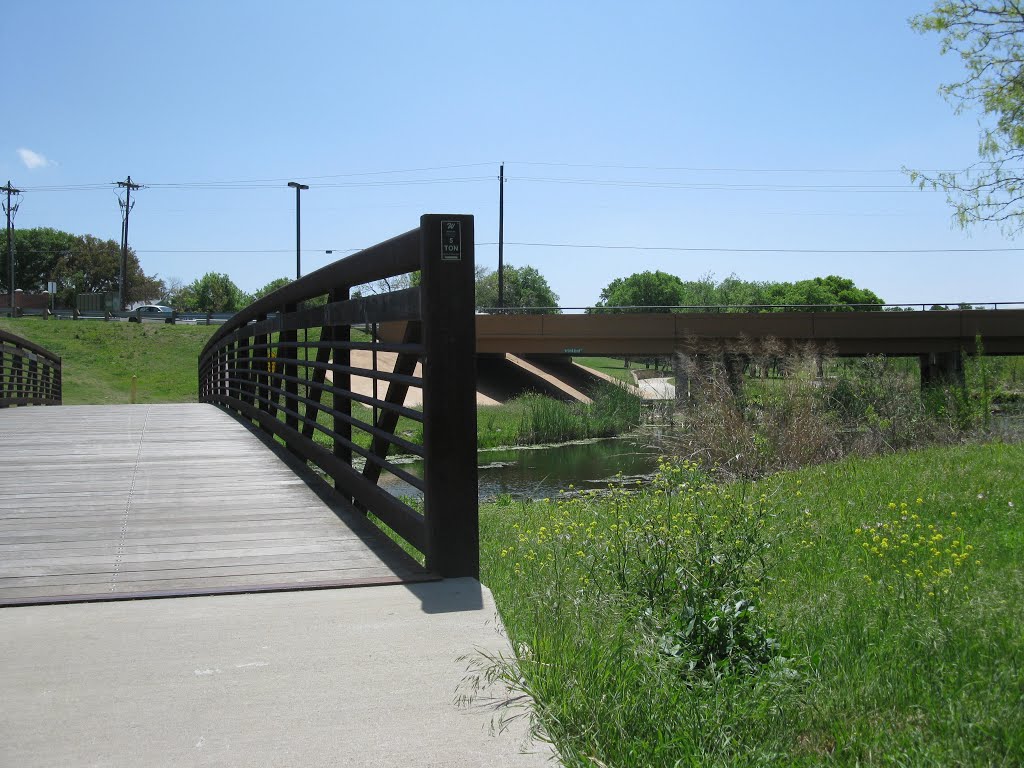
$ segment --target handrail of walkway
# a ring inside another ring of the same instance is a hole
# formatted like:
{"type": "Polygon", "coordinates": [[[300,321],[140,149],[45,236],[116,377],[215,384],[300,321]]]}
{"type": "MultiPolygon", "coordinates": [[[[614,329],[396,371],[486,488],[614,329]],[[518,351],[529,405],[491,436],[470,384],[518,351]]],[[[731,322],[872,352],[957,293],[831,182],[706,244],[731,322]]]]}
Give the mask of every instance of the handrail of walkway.
{"type": "Polygon", "coordinates": [[[268,295],[234,315],[214,333],[199,356],[199,400],[223,406],[282,441],[292,453],[317,467],[330,479],[336,492],[371,514],[425,555],[426,567],[442,577],[479,576],[476,432],[473,216],[422,215],[419,227],[324,267],[268,295]],[[401,479],[423,493],[422,513],[377,484],[384,471],[401,479]],[[417,272],[411,287],[363,297],[352,290],[359,286],[417,272]],[[395,450],[424,459],[424,478],[418,478],[387,457],[395,450]],[[375,331],[377,323],[404,322],[404,337],[398,342],[383,341],[375,331]],[[422,389],[422,410],[404,405],[409,387],[422,389]],[[353,341],[352,325],[368,327],[375,332],[353,341]],[[371,385],[357,392],[352,381],[359,377],[371,385]],[[380,353],[388,353],[393,365],[380,363],[380,353]],[[352,360],[357,350],[366,361],[352,360]]]}
{"type": "Polygon", "coordinates": [[[891,303],[823,304],[746,304],[724,305],[635,305],[570,307],[548,306],[514,307],[479,307],[478,312],[488,314],[538,314],[571,313],[600,314],[668,312],[735,313],[839,311],[897,311],[952,311],[1024,308],[1024,301],[1003,301],[970,303],[960,302],[891,303]]]}
{"type": "Polygon", "coordinates": [[[60,357],[29,341],[13,334],[0,330],[0,408],[30,405],[62,405],[62,365],[60,357]]]}

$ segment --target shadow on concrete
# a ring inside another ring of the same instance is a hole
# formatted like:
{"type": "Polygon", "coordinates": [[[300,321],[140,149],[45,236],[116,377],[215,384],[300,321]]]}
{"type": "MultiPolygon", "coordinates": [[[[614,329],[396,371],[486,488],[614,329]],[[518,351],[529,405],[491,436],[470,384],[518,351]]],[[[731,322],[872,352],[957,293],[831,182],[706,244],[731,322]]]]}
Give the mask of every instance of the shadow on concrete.
{"type": "Polygon", "coordinates": [[[481,584],[476,579],[468,578],[446,579],[434,582],[412,583],[403,586],[420,600],[423,613],[434,614],[476,611],[483,609],[484,605],[481,584]]]}

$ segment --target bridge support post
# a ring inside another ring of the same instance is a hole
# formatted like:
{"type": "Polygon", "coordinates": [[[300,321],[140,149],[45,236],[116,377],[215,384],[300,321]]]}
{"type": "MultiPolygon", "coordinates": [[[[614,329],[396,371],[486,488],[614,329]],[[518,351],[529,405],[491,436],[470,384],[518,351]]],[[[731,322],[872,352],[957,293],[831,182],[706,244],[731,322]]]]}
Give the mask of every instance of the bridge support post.
{"type": "Polygon", "coordinates": [[[675,379],[675,407],[678,409],[686,409],[689,403],[690,397],[690,360],[685,353],[678,351],[672,356],[672,368],[675,379]]]}
{"type": "Polygon", "coordinates": [[[955,385],[961,386],[965,383],[962,353],[958,351],[949,351],[947,352],[934,352],[920,355],[920,376],[922,389],[936,386],[955,385]]]}
{"type": "Polygon", "coordinates": [[[744,383],[744,371],[747,360],[746,356],[738,353],[726,352],[724,356],[724,365],[727,382],[734,397],[742,396],[744,383]]]}

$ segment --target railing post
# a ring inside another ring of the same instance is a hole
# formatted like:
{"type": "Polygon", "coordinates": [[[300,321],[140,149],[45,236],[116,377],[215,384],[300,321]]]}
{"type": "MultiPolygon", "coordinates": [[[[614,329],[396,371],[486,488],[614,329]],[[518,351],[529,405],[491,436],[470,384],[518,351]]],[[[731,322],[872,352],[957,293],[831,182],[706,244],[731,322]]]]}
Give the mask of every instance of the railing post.
{"type": "MultiPolygon", "coordinates": [[[[256,363],[256,367],[259,372],[255,377],[256,381],[255,392],[257,396],[256,408],[269,414],[272,410],[266,400],[270,397],[269,388],[270,356],[269,337],[265,333],[253,336],[253,356],[264,358],[256,363]]],[[[267,320],[267,314],[259,314],[255,320],[257,324],[261,324],[267,320]]]]}
{"type": "MultiPolygon", "coordinates": [[[[352,417],[352,401],[338,392],[351,390],[351,377],[350,373],[335,370],[332,374],[332,386],[336,389],[332,395],[332,429],[339,437],[352,441],[352,426],[344,417],[352,417]]],[[[351,326],[344,325],[333,328],[331,358],[334,365],[347,367],[351,365],[351,351],[348,345],[351,340],[351,326]]],[[[352,460],[352,450],[335,439],[333,447],[333,455],[351,466],[352,460]]],[[[350,297],[350,287],[342,286],[332,291],[329,296],[329,302],[347,301],[350,297]]],[[[335,489],[341,489],[341,483],[335,476],[335,489]]]]}
{"type": "MultiPolygon", "coordinates": [[[[283,364],[283,375],[294,378],[298,377],[298,349],[296,345],[298,335],[296,330],[280,331],[278,358],[288,361],[283,364]],[[293,346],[285,346],[289,344],[293,346]]],[[[284,386],[284,409],[298,413],[298,384],[294,381],[285,381],[284,386]]],[[[298,429],[298,418],[290,414],[285,414],[285,423],[293,429],[298,429]]],[[[297,304],[288,304],[283,309],[283,314],[288,315],[297,312],[297,304]]]]}
{"type": "Polygon", "coordinates": [[[476,412],[474,227],[472,215],[423,215],[420,220],[421,294],[425,356],[423,364],[424,394],[424,502],[427,533],[426,566],[443,577],[479,576],[479,555],[476,412]]]}
{"type": "Polygon", "coordinates": [[[227,345],[227,351],[228,357],[226,375],[227,379],[226,384],[226,395],[241,399],[240,386],[238,382],[239,376],[239,349],[240,343],[237,339],[227,345]],[[232,395],[232,387],[234,387],[235,391],[232,395]],[[231,379],[236,379],[233,385],[231,379]]]}
{"type": "Polygon", "coordinates": [[[14,398],[23,397],[23,366],[21,350],[18,350],[13,357],[10,384],[9,390],[14,398]]]}
{"type": "Polygon", "coordinates": [[[29,355],[27,396],[31,400],[38,399],[39,395],[39,370],[37,357],[34,353],[29,355]]]}

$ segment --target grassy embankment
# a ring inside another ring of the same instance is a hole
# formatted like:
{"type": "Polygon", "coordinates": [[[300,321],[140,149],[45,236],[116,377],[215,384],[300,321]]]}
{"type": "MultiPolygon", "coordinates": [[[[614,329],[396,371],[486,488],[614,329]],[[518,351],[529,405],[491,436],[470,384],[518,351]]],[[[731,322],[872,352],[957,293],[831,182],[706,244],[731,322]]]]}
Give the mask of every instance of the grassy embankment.
{"type": "MultiPolygon", "coordinates": [[[[129,403],[132,375],[138,376],[138,403],[196,402],[198,394],[197,369],[198,354],[216,327],[88,321],[44,321],[34,318],[16,320],[0,319],[0,327],[36,343],[62,357],[64,401],[65,405],[129,403]]],[[[639,402],[618,388],[610,385],[597,388],[592,406],[564,403],[537,395],[527,395],[500,406],[478,408],[478,431],[480,447],[536,444],[617,434],[632,428],[640,420],[639,402]]],[[[418,443],[423,438],[419,422],[401,417],[396,432],[418,443]]],[[[372,421],[372,409],[357,405],[352,413],[362,421],[372,421]]],[[[369,446],[370,436],[356,429],[355,442],[369,446]]],[[[353,339],[365,341],[366,337],[353,329],[353,339]]],[[[326,426],[329,418],[321,412],[318,420],[326,426]]],[[[309,338],[316,342],[318,332],[312,331],[309,338]]]]}
{"type": "Polygon", "coordinates": [[[138,376],[138,403],[195,402],[198,396],[198,354],[216,327],[209,326],[174,325],[92,321],[44,321],[37,318],[0,319],[0,328],[40,345],[62,358],[63,403],[67,405],[129,403],[132,375],[138,376]]]}
{"type": "Polygon", "coordinates": [[[630,369],[625,367],[625,363],[622,359],[618,359],[606,357],[573,357],[573,361],[580,365],[602,373],[615,379],[631,385],[635,383],[630,369]]]}
{"type": "Polygon", "coordinates": [[[482,511],[482,579],[492,589],[519,656],[522,679],[510,664],[492,668],[535,696],[540,718],[568,766],[751,766],[756,765],[931,766],[1024,764],[1024,634],[1024,574],[1017,564],[1024,541],[1024,446],[991,444],[935,448],[871,459],[853,459],[770,477],[755,484],[712,485],[694,465],[665,467],[656,480],[635,492],[507,506],[487,505],[482,511]]]}

